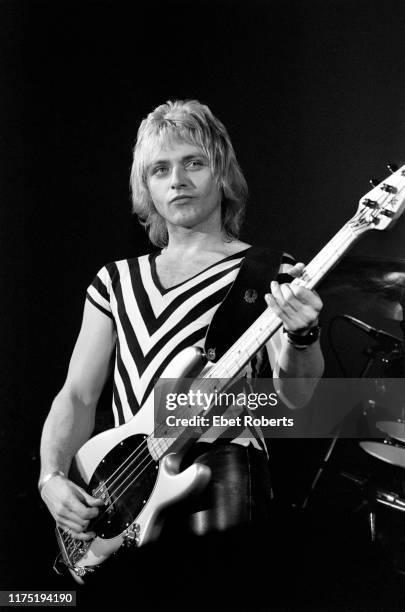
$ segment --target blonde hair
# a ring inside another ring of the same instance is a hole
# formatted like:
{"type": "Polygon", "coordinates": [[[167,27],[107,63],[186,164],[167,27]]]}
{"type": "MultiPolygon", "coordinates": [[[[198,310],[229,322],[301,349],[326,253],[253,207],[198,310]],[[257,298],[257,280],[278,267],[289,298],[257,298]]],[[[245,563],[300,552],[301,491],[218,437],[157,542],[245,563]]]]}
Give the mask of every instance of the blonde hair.
{"type": "Polygon", "coordinates": [[[157,211],[151,198],[147,182],[147,170],[152,150],[156,144],[162,145],[174,140],[180,140],[199,147],[208,158],[212,172],[222,193],[222,228],[226,236],[230,239],[238,237],[243,220],[248,192],[247,184],[238,162],[226,128],[212,113],[208,107],[195,100],[175,100],[159,106],[144,119],[139,128],[136,143],[133,152],[133,160],[130,178],[133,211],[148,232],[151,242],[157,246],[162,247],[168,243],[168,235],[165,221],[157,211]]]}

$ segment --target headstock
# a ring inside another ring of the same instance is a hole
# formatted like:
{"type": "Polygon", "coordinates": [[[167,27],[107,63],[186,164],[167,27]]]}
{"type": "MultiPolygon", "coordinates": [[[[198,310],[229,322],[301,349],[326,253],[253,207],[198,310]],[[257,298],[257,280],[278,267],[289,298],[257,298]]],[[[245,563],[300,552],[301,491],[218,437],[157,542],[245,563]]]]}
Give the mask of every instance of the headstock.
{"type": "Polygon", "coordinates": [[[392,173],[384,180],[377,184],[373,181],[374,188],[363,196],[360,201],[358,209],[350,224],[353,230],[360,233],[371,229],[384,230],[393,225],[401,215],[405,208],[405,165],[393,172],[393,166],[389,165],[388,167],[392,173]]]}

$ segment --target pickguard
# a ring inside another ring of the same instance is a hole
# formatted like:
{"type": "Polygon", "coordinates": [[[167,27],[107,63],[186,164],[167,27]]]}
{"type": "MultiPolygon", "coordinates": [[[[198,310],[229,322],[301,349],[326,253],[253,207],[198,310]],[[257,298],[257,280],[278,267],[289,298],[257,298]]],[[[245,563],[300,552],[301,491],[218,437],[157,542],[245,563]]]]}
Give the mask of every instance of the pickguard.
{"type": "Polygon", "coordinates": [[[128,437],[108,452],[96,469],[87,488],[89,494],[105,499],[105,508],[101,508],[99,515],[89,524],[89,530],[93,530],[100,538],[111,538],[120,534],[134,521],[141,511],[152,493],[157,479],[159,463],[153,459],[149,452],[146,442],[146,435],[139,434],[128,437]]]}

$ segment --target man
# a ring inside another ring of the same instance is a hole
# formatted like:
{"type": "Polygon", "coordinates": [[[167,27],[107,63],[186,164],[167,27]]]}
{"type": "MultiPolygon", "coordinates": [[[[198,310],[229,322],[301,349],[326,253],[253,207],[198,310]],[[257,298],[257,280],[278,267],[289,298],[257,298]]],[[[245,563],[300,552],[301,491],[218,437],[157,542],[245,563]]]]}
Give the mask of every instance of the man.
{"type": "MultiPolygon", "coordinates": [[[[70,364],[66,382],[54,401],[44,426],[41,444],[41,495],[58,525],[80,540],[89,540],[96,535],[87,531],[89,521],[97,515],[103,502],[87,493],[67,477],[72,457],[92,434],[97,402],[108,375],[111,358],[115,352],[113,411],[117,425],[124,423],[143,407],[153,388],[153,383],[173,357],[187,345],[203,346],[208,326],[250,252],[250,246],[238,239],[247,193],[247,187],[225,128],[207,107],[196,101],[176,101],[159,106],[141,123],[135,148],[131,179],[134,210],[149,233],[150,239],[160,250],[148,256],[113,263],[102,268],[88,290],[82,325],[70,364]]],[[[267,468],[267,457],[259,437],[242,430],[230,441],[209,430],[185,457],[184,466],[196,460],[210,466],[212,475],[206,491],[185,510],[185,520],[191,530],[200,534],[233,526],[254,518],[265,519],[270,489],[267,468]]],[[[266,347],[273,375],[280,378],[300,378],[300,397],[308,400],[313,390],[313,381],[322,375],[323,361],[318,339],[318,316],[322,306],[319,297],[310,290],[273,280],[266,302],[283,322],[284,331],[274,335],[266,347]]],[[[302,274],[303,264],[290,265],[284,256],[280,270],[296,277],[302,274]]]]}

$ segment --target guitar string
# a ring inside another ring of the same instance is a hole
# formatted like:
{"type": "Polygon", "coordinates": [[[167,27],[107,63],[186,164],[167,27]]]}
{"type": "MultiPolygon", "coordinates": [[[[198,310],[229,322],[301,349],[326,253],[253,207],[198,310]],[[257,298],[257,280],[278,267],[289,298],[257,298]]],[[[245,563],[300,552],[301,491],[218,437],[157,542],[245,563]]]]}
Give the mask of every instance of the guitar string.
{"type": "MultiPolygon", "coordinates": [[[[136,465],[133,471],[120,483],[114,491],[109,492],[109,494],[115,496],[113,503],[116,503],[119,499],[126,491],[144,472],[149,466],[156,462],[155,460],[149,461],[135,477],[134,475],[136,471],[149,456],[149,449],[147,443],[148,439],[153,443],[155,434],[159,431],[160,424],[157,429],[142,442],[121,465],[117,467],[115,471],[107,480],[103,482],[103,486],[109,481],[118,473],[118,478],[112,481],[109,486],[115,485],[120,477],[121,479],[123,475],[136,461],[137,457],[135,456],[130,464],[120,473],[117,472],[126,464],[137,451],[139,451],[138,455],[146,450],[146,456],[142,459],[141,463],[136,465]],[[117,497],[116,494],[119,490],[131,476],[134,476],[133,480],[126,487],[117,497]]],[[[353,233],[351,230],[349,234],[346,238],[340,245],[340,247],[344,246],[353,239],[353,233]]],[[[362,213],[354,217],[351,221],[358,220],[356,221],[361,221],[363,216],[371,211],[365,209],[362,213]]],[[[371,217],[375,217],[382,212],[380,208],[371,212],[371,217]]],[[[349,223],[341,229],[343,232],[350,229],[349,223]]],[[[337,251],[335,249],[329,257],[329,260],[335,256],[337,251]]],[[[189,414],[189,406],[184,408],[184,414],[189,414]]],[[[95,490],[97,493],[101,491],[102,486],[95,490]]],[[[387,198],[391,195],[387,193],[383,197],[387,198]]],[[[216,378],[221,378],[219,372],[216,378]]],[[[102,515],[109,511],[106,509],[102,515]]],[[[324,261],[324,267],[328,260],[324,261]]],[[[336,238],[338,236],[339,232],[335,237],[336,238]]],[[[208,378],[204,380],[209,380],[208,378]]],[[[230,355],[232,355],[231,351],[230,355]]]]}
{"type": "MultiPolygon", "coordinates": [[[[143,462],[150,457],[149,448],[147,444],[148,439],[157,446],[161,445],[161,442],[157,442],[157,439],[161,440],[164,439],[167,445],[169,440],[178,440],[178,437],[163,438],[158,435],[160,428],[164,427],[165,431],[162,435],[167,432],[167,425],[160,423],[153,433],[139,445],[138,450],[143,444],[144,448],[140,450],[147,452],[146,455],[141,462],[136,464],[133,471],[122,480],[123,472],[118,475],[121,479],[118,485],[110,494],[114,496],[113,504],[117,501],[142,473],[151,465],[158,462],[153,460],[146,464],[141,470],[119,495],[117,495],[118,491],[122,488],[131,476],[134,476],[137,469],[141,467],[143,462]]],[[[190,416],[190,406],[184,406],[179,413],[179,420],[184,416],[190,416]]],[[[111,484],[111,486],[118,483],[118,477],[111,484]]],[[[206,385],[211,384],[211,380],[207,378],[206,380],[206,385]]],[[[204,385],[199,385],[199,390],[204,389],[204,385]]],[[[124,473],[129,469],[132,465],[125,468],[124,473]]],[[[133,458],[132,464],[134,464],[137,458],[133,458]]],[[[169,444],[163,452],[171,446],[169,444]]],[[[194,416],[198,416],[200,411],[194,416]]],[[[207,390],[210,387],[206,386],[207,390]]],[[[185,429],[183,426],[183,432],[185,429]]],[[[118,467],[115,472],[119,469],[118,467]]]]}
{"type": "MultiPolygon", "coordinates": [[[[126,459],[126,463],[134,453],[138,452],[138,455],[133,458],[131,464],[126,467],[109,485],[110,486],[117,485],[115,489],[108,492],[110,496],[114,496],[114,498],[111,505],[113,505],[125,492],[144,472],[149,466],[157,462],[157,460],[151,460],[135,475],[136,472],[150,456],[148,444],[147,445],[148,439],[155,447],[162,444],[156,440],[159,439],[164,439],[159,435],[161,427],[165,427],[166,431],[162,433],[167,433],[167,426],[161,423],[160,423],[153,433],[149,435],[146,439],[142,441],[132,454],[126,459]],[[133,480],[127,485],[123,491],[118,495],[118,491],[122,488],[131,476],[134,476],[133,480]],[[127,474],[123,480],[122,477],[133,465],[134,467],[131,473],[127,474]],[[136,462],[144,451],[146,454],[140,462],[136,463],[136,462]]],[[[181,415],[179,418],[183,416],[189,415],[189,407],[183,407],[183,414],[179,413],[181,415]]],[[[102,515],[98,517],[93,523],[93,525],[100,520],[105,513],[109,511],[106,509],[102,515]]],[[[122,466],[118,466],[113,474],[115,475],[122,466]]],[[[165,440],[177,440],[178,438],[164,438],[165,440]]],[[[206,384],[211,384],[211,380],[207,378],[206,380],[206,384]]],[[[107,480],[102,483],[104,484],[112,478],[111,475],[107,480]]],[[[168,446],[163,452],[169,448],[168,446]]],[[[99,490],[102,490],[102,485],[99,490]]]]}

